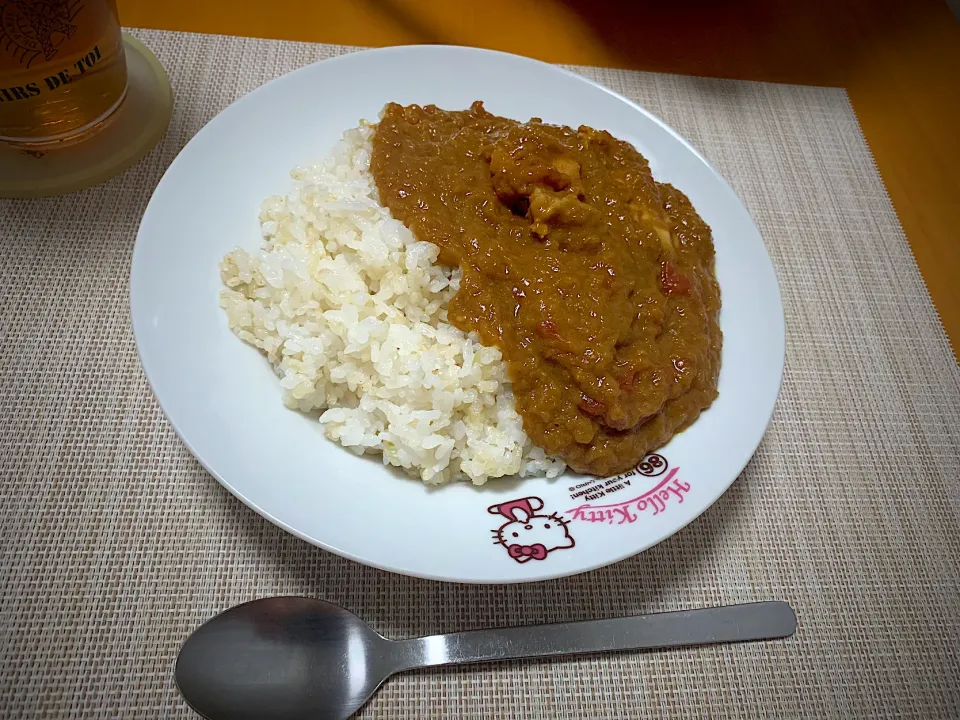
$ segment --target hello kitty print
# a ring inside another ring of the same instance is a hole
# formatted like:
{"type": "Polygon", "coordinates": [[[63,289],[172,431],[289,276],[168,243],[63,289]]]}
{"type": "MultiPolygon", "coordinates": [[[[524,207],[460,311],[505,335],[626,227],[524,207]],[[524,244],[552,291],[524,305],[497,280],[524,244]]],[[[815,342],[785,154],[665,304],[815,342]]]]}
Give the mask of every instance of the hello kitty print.
{"type": "Polygon", "coordinates": [[[544,501],[537,497],[527,497],[488,507],[488,512],[504,517],[507,521],[493,532],[495,544],[502,545],[512,559],[519,563],[545,560],[552,551],[575,547],[575,542],[568,529],[568,522],[556,513],[544,514],[540,513],[544,506],[544,501]]]}

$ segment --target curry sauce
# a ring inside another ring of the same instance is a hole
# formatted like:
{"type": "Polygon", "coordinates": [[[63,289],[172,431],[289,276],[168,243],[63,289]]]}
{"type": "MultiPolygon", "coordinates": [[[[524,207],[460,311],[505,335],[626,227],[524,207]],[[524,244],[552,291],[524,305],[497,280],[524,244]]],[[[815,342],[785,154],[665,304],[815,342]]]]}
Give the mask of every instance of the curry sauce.
{"type": "Polygon", "coordinates": [[[509,369],[517,409],[530,440],[578,471],[604,476],[624,471],[691,423],[716,398],[722,338],[718,323],[720,304],[711,232],[682,191],[654,180],[646,160],[634,147],[600,130],[551,126],[535,118],[525,124],[488,113],[478,101],[467,111],[447,112],[434,107],[388,105],[376,130],[370,166],[383,204],[419,238],[440,246],[439,263],[461,268],[461,287],[449,305],[449,321],[464,332],[476,332],[484,344],[499,346],[509,369]]]}

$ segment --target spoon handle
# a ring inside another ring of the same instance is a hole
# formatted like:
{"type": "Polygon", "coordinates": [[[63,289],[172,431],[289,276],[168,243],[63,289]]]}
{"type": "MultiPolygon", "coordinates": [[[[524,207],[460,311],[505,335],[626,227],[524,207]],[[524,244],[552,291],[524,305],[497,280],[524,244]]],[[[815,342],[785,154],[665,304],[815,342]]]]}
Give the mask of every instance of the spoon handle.
{"type": "Polygon", "coordinates": [[[791,636],[796,628],[796,616],[788,603],[777,601],[763,602],[609,619],[453,633],[397,642],[407,669],[429,666],[612,651],[664,648],[782,638],[791,636]]]}

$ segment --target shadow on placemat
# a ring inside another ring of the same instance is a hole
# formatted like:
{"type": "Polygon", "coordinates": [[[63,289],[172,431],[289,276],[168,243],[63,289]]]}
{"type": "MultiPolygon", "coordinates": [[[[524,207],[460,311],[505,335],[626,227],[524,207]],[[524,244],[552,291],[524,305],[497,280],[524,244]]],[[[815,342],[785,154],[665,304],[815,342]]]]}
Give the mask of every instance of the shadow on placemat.
{"type": "MultiPolygon", "coordinates": [[[[721,536],[727,535],[748,516],[744,500],[749,480],[745,472],[713,507],[686,528],[651,549],[606,568],[561,579],[516,585],[470,585],[419,579],[370,568],[319,549],[277,528],[232,498],[224,532],[240,535],[241,545],[256,550],[256,564],[277,569],[276,584],[282,593],[318,597],[341,605],[357,613],[387,637],[398,638],[514,624],[531,624],[628,615],[722,603],[720,595],[708,589],[720,585],[716,575],[716,551],[721,536]]],[[[736,538],[723,540],[726,546],[737,546],[736,538]]],[[[224,492],[208,477],[213,492],[224,492]]]]}

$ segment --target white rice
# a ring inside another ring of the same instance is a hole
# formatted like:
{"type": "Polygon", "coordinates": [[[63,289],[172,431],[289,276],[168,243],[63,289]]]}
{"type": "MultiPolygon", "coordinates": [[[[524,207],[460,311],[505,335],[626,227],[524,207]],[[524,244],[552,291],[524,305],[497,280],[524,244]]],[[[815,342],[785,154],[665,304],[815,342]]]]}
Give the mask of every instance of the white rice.
{"type": "Polygon", "coordinates": [[[481,345],[475,333],[468,336],[447,322],[446,305],[458,289],[459,271],[433,265],[439,251],[432,243],[420,242],[380,204],[369,168],[373,128],[365,125],[347,132],[325,161],[291,171],[295,186],[285,197],[271,196],[261,205],[262,247],[254,254],[238,248],[225,257],[220,266],[224,289],[219,300],[236,335],[265,353],[279,377],[286,406],[304,412],[323,410],[319,418],[327,437],[358,454],[381,453],[384,460],[432,484],[467,478],[478,484],[499,476],[559,475],[565,465],[531,444],[515,409],[510,383],[498,349],[481,345]]]}

